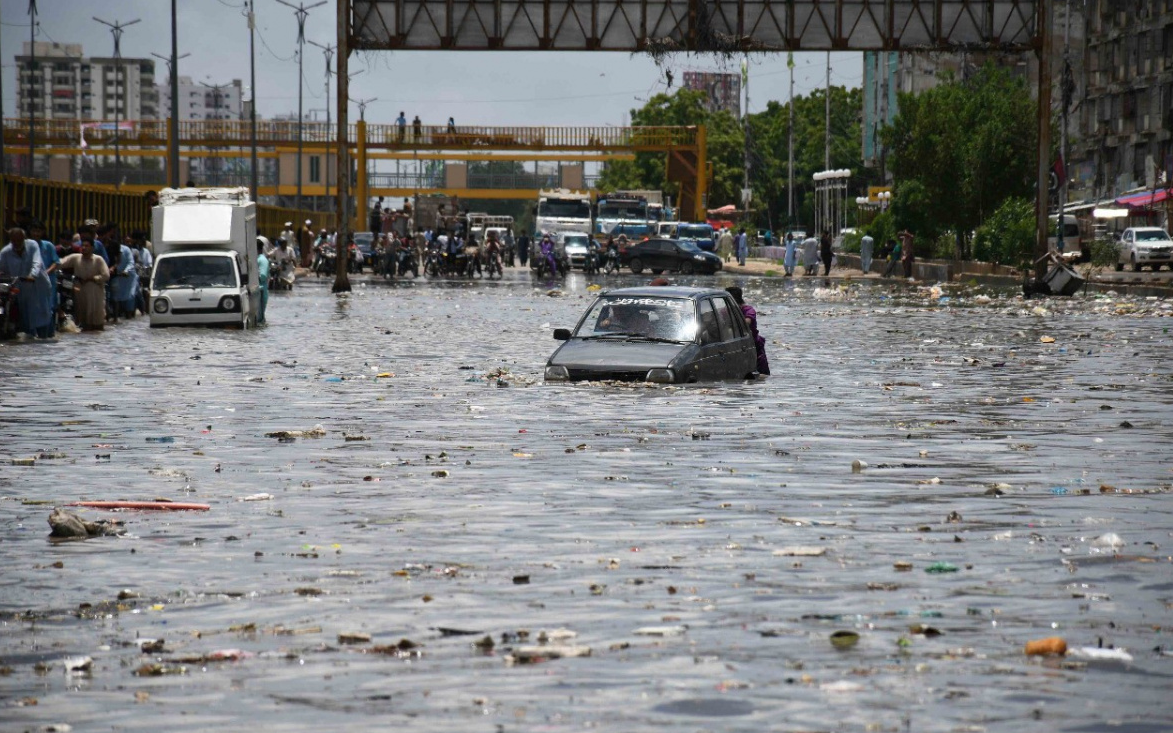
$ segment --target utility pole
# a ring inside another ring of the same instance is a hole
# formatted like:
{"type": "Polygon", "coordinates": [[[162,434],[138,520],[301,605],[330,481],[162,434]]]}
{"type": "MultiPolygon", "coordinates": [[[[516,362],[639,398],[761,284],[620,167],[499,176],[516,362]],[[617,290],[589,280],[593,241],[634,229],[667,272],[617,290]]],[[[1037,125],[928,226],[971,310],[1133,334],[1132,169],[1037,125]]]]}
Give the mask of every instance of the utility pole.
{"type": "Polygon", "coordinates": [[[257,142],[257,94],[255,68],[255,0],[248,0],[248,7],[247,14],[250,43],[250,92],[251,96],[250,111],[250,187],[253,201],[257,202],[259,198],[257,142]]]}
{"type": "MultiPolygon", "coordinates": [[[[325,100],[325,106],[327,118],[327,135],[329,135],[331,122],[330,99],[330,90],[331,62],[337,47],[333,44],[320,44],[308,39],[309,43],[322,49],[325,57],[325,87],[326,91],[325,100]]],[[[330,194],[329,189],[329,154],[327,153],[325,160],[325,170],[323,178],[325,183],[325,196],[328,198],[330,194]]]]}
{"type": "Polygon", "coordinates": [[[831,92],[830,73],[830,52],[828,51],[826,56],[827,60],[826,68],[825,123],[825,155],[824,170],[830,170],[831,136],[831,111],[830,96],[831,92]]]}
{"type": "Polygon", "coordinates": [[[350,227],[349,210],[350,172],[348,141],[349,81],[348,71],[350,22],[347,2],[338,2],[337,7],[338,88],[337,165],[339,173],[338,178],[336,215],[337,227],[335,247],[336,255],[336,277],[332,289],[333,293],[350,292],[351,288],[347,273],[347,247],[350,227]]]}
{"type": "MultiPolygon", "coordinates": [[[[124,75],[121,60],[121,51],[120,40],[125,28],[131,25],[138,23],[141,19],[136,19],[126,23],[116,21],[112,23],[101,19],[94,16],[94,20],[109,27],[113,36],[114,46],[115,78],[115,187],[120,189],[121,183],[121,169],[120,146],[121,128],[120,128],[122,104],[125,100],[126,88],[122,79],[124,75]]],[[[103,108],[105,105],[105,99],[103,93],[103,108]]]]}
{"type": "MultiPolygon", "coordinates": [[[[298,110],[297,141],[298,145],[296,182],[297,190],[295,208],[299,210],[302,208],[303,151],[303,69],[305,34],[305,24],[309,10],[327,4],[327,0],[323,0],[307,7],[302,3],[296,6],[286,0],[276,0],[280,3],[294,9],[298,24],[298,73],[299,77],[298,90],[298,110]]],[[[343,253],[343,249],[336,249],[338,253],[343,253]]],[[[339,2],[344,7],[348,4],[339,2]]]]}
{"type": "Polygon", "coordinates": [[[1066,169],[1067,164],[1068,126],[1068,116],[1071,99],[1070,87],[1073,82],[1071,78],[1069,60],[1070,6],[1070,0],[1066,0],[1064,7],[1065,24],[1064,33],[1063,66],[1061,77],[1060,97],[1061,101],[1061,129],[1060,158],[1063,174],[1062,178],[1059,182],[1059,194],[1057,225],[1057,248],[1060,253],[1064,252],[1065,209],[1068,191],[1066,169]]]}
{"type": "Polygon", "coordinates": [[[28,12],[30,17],[30,54],[29,77],[29,153],[26,173],[29,178],[33,178],[34,170],[35,126],[35,108],[36,98],[33,94],[33,84],[36,72],[35,40],[37,21],[37,12],[36,0],[29,0],[28,12]]]}
{"type": "MultiPolygon", "coordinates": [[[[5,145],[3,138],[2,130],[0,130],[0,175],[7,174],[5,145]]],[[[2,74],[0,72],[0,121],[3,121],[3,109],[2,74]]],[[[19,71],[17,74],[17,88],[19,91],[19,71]]],[[[0,188],[0,200],[3,200],[3,192],[0,188]]],[[[0,52],[0,59],[4,55],[0,52]]],[[[2,122],[0,122],[0,127],[2,127],[2,122]]],[[[19,93],[17,97],[19,100],[19,93]]]]}
{"type": "MultiPolygon", "coordinates": [[[[169,115],[168,126],[168,187],[179,188],[179,149],[177,115],[178,117],[178,107],[177,86],[175,81],[171,81],[171,97],[169,104],[171,111],[169,115]]],[[[176,76],[174,66],[178,60],[190,56],[190,52],[179,56],[165,56],[152,52],[152,56],[161,59],[168,65],[168,77],[173,80],[176,76]]]]}
{"type": "Polygon", "coordinates": [[[749,106],[750,100],[749,93],[748,54],[743,57],[742,64],[742,82],[745,92],[745,108],[742,115],[744,144],[743,157],[743,178],[742,205],[748,213],[751,199],[750,190],[750,135],[749,106]]]}
{"type": "Polygon", "coordinates": [[[1051,138],[1051,69],[1052,35],[1051,24],[1053,20],[1052,0],[1038,0],[1036,7],[1036,28],[1039,35],[1037,95],[1036,224],[1035,263],[1034,267],[1036,279],[1041,281],[1047,270],[1049,219],[1048,203],[1049,175],[1049,161],[1051,138]]]}
{"type": "Polygon", "coordinates": [[[178,62],[180,57],[178,53],[177,18],[177,0],[171,0],[171,62],[169,66],[169,81],[171,89],[169,123],[169,149],[168,153],[169,167],[169,186],[178,189],[180,185],[179,126],[178,75],[178,62]]]}
{"type": "Polygon", "coordinates": [[[795,223],[794,216],[794,180],[793,176],[794,156],[794,124],[795,120],[794,105],[794,64],[793,52],[789,52],[787,63],[789,71],[789,102],[788,106],[789,112],[788,137],[788,218],[787,227],[792,229],[795,223]]]}

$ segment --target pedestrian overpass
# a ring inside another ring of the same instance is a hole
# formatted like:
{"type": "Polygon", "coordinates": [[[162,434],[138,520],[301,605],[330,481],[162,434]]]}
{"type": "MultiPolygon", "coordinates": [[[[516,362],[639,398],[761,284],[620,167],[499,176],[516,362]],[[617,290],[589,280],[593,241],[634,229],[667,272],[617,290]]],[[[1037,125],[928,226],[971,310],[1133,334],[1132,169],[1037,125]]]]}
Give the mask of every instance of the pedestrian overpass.
{"type": "MultiPolygon", "coordinates": [[[[537,199],[539,189],[552,187],[588,188],[591,181],[583,172],[583,163],[633,158],[637,152],[665,154],[668,180],[680,185],[680,210],[703,216],[708,174],[705,127],[544,127],[434,126],[408,127],[360,122],[348,126],[349,148],[356,170],[369,171],[373,161],[397,161],[409,170],[371,173],[354,179],[359,221],[365,220],[367,201],[376,196],[391,198],[436,193],[468,199],[537,199]],[[476,172],[476,162],[530,162],[549,161],[560,163],[557,176],[523,172],[476,172]]],[[[162,187],[167,179],[168,120],[138,120],[115,125],[74,120],[34,120],[35,155],[42,159],[38,177],[145,191],[162,187]],[[117,154],[123,158],[157,159],[161,163],[146,172],[136,165],[114,173],[107,165],[117,154]],[[83,157],[108,162],[85,181],[85,169],[77,164],[83,157]]],[[[258,196],[294,197],[299,193],[297,173],[299,156],[302,168],[300,195],[329,197],[337,192],[336,146],[337,125],[309,121],[301,125],[301,151],[299,155],[297,121],[257,121],[258,196]]],[[[252,135],[249,121],[181,121],[178,125],[181,182],[191,178],[191,160],[199,159],[203,163],[198,182],[202,185],[249,185],[252,135]]],[[[3,122],[5,148],[12,155],[28,149],[28,120],[8,119],[3,122]]]]}

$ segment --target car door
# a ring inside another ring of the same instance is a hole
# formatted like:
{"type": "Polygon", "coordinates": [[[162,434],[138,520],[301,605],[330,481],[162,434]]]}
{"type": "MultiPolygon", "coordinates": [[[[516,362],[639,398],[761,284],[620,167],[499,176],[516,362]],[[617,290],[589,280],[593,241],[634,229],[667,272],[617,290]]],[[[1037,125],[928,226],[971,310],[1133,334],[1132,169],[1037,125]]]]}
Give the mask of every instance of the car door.
{"type": "Polygon", "coordinates": [[[726,299],[736,332],[735,343],[731,348],[727,358],[739,364],[737,378],[741,378],[748,374],[757,370],[757,349],[754,337],[742,313],[740,306],[728,296],[726,299]]]}
{"type": "Polygon", "coordinates": [[[754,370],[749,368],[744,349],[746,339],[742,337],[742,331],[738,329],[733,309],[737,309],[737,316],[740,316],[740,308],[731,299],[716,295],[712,300],[719,328],[721,342],[719,352],[720,378],[732,379],[741,378],[754,370]]]}
{"type": "Polygon", "coordinates": [[[695,363],[695,369],[690,372],[699,379],[711,380],[722,378],[723,366],[723,350],[724,346],[720,336],[720,327],[716,312],[711,298],[703,298],[698,303],[698,334],[697,339],[699,346],[698,357],[695,363]]]}

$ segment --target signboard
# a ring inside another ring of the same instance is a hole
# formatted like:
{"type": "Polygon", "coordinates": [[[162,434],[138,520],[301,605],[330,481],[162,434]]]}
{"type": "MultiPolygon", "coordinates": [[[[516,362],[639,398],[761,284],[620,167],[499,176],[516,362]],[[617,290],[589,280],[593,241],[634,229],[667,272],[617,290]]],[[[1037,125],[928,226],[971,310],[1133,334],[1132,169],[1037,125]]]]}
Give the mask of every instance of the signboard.
{"type": "Polygon", "coordinates": [[[741,77],[737,74],[710,72],[685,71],[683,84],[684,88],[704,92],[706,96],[705,105],[709,112],[724,110],[731,112],[735,118],[741,119],[741,77]]]}

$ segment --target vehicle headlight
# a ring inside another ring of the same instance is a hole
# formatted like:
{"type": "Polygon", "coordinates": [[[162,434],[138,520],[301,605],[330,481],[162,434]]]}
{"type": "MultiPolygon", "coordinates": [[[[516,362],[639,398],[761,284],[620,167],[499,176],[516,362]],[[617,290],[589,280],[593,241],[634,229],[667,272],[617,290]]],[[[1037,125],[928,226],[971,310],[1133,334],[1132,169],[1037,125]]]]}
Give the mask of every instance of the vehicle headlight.
{"type": "Polygon", "coordinates": [[[154,312],[160,314],[167,313],[170,307],[168,299],[160,297],[154,300],[153,307],[154,312]]]}
{"type": "Polygon", "coordinates": [[[547,366],[545,369],[545,380],[550,381],[567,381],[569,378],[569,374],[568,369],[564,366],[547,366]]]}
{"type": "Polygon", "coordinates": [[[669,368],[655,368],[648,371],[645,380],[649,382],[660,383],[673,383],[675,379],[674,371],[669,368]]]}
{"type": "Polygon", "coordinates": [[[219,306],[221,310],[229,312],[237,310],[239,307],[239,301],[237,297],[238,296],[228,295],[220,299],[219,306]]]}
{"type": "Polygon", "coordinates": [[[706,258],[702,255],[693,255],[693,259],[699,261],[704,261],[706,258]]]}

